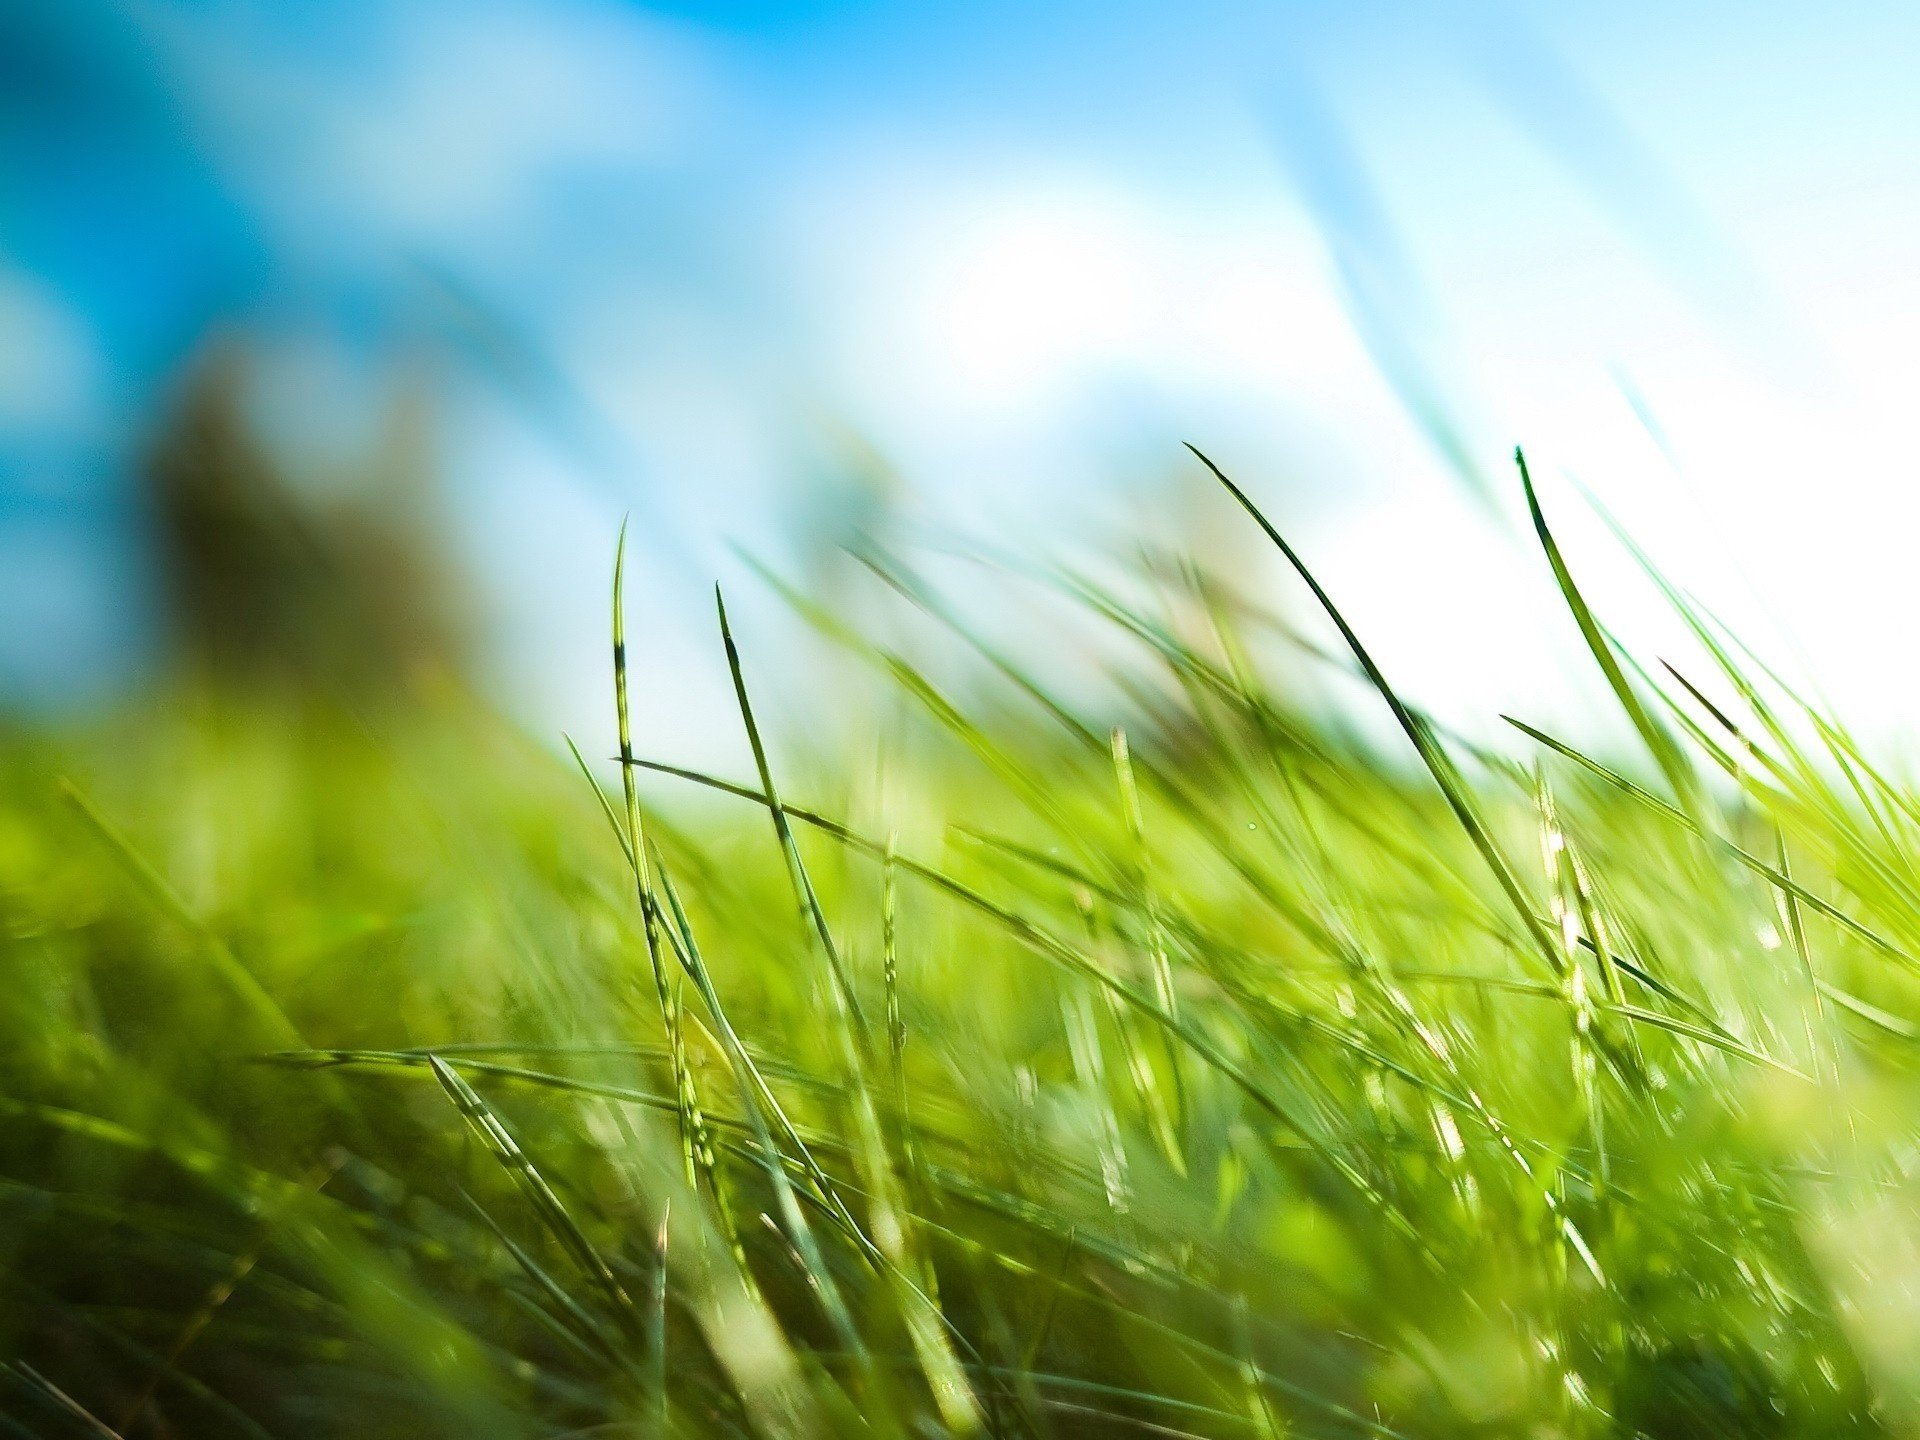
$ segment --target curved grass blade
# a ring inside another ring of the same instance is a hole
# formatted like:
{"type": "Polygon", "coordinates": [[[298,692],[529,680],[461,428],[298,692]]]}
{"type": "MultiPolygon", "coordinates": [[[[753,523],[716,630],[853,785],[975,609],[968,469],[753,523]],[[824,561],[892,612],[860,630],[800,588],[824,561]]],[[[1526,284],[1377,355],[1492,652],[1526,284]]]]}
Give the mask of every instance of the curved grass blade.
{"type": "MultiPolygon", "coordinates": [[[[739,652],[730,628],[723,595],[716,586],[715,599],[722,640],[740,714],[745,727],[762,788],[803,919],[817,938],[828,963],[836,1003],[843,1009],[862,1047],[870,1043],[864,1015],[801,857],[773,779],[763,739],[752,710],[745,683],[739,652]]],[[[622,772],[631,776],[633,769],[631,753],[622,753],[622,772]]]]}
{"type": "Polygon", "coordinates": [[[434,1054],[427,1055],[428,1066],[457,1109],[496,1160],[505,1169],[531,1203],[540,1220],[584,1273],[601,1289],[624,1327],[637,1324],[637,1309],[615,1274],[555,1191],[482,1098],[456,1070],[434,1054]]]}
{"type": "Polygon", "coordinates": [[[1374,689],[1379,693],[1441,791],[1443,797],[1517,913],[1523,927],[1550,972],[1558,976],[1562,963],[1557,945],[1537,917],[1523,887],[1492,836],[1454,766],[1428,726],[1404,704],[1357,635],[1303,561],[1247,495],[1203,453],[1189,443],[1188,448],[1254,520],[1299,575],[1346,642],[1374,689]]]}
{"type": "MultiPolygon", "coordinates": [[[[1208,1036],[1188,1022],[1167,1016],[1152,996],[1122,981],[1082,952],[1029,919],[1002,906],[934,866],[897,855],[896,865],[990,918],[1032,952],[1107,989],[1134,1010],[1169,1030],[1189,1051],[1229,1081],[1259,1107],[1293,1132],[1366,1200],[1381,1210],[1397,1233],[1423,1255],[1432,1256],[1419,1232],[1352,1160],[1343,1154],[1208,1036]]],[[[760,792],[686,768],[637,758],[636,766],[677,777],[769,807],[773,802],[760,792]]],[[[826,833],[871,856],[885,856],[885,847],[824,816],[782,805],[783,811],[815,824],[826,833]]]]}
{"type": "Polygon", "coordinates": [[[1611,785],[1656,811],[1750,870],[1874,948],[1910,968],[1920,972],[1919,959],[1735,843],[1704,830],[1687,814],[1578,750],[1513,717],[1504,716],[1508,723],[1554,752],[1577,763],[1611,785]]]}
{"type": "Polygon", "coordinates": [[[1514,455],[1532,524],[1561,593],[1589,651],[1626,716],[1685,807],[1693,808],[1697,802],[1698,781],[1683,749],[1647,709],[1623,671],[1612,646],[1574,580],[1558,544],[1548,526],[1522,449],[1516,447],[1514,455]]]}

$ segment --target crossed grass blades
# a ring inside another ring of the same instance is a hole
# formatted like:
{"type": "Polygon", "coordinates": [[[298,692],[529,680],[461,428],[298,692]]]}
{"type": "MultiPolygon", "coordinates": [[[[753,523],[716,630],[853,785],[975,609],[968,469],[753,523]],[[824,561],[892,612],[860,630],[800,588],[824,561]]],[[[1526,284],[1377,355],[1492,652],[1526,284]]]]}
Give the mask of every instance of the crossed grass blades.
{"type": "Polygon", "coordinates": [[[6,974],[0,1034],[0,1434],[27,1436],[1472,1436],[1908,1434],[1920,1425],[1920,1215],[1913,1188],[1920,799],[1673,591],[1707,669],[1647,671],[1620,650],[1584,601],[1521,463],[1524,493],[1548,567],[1645,757],[1605,762],[1519,720],[1505,754],[1466,748],[1405,702],[1297,554],[1233,480],[1213,472],[1299,575],[1345,649],[1327,654],[1378,692],[1418,764],[1378,758],[1307,714],[1261,671],[1277,627],[1193,562],[1147,561],[1145,602],[1069,573],[1055,582],[1133,650],[1128,724],[1096,723],[891,561],[873,571],[991,677],[1005,703],[970,715],[910,660],[792,597],[829,637],[875,667],[898,698],[887,752],[796,780],[777,773],[723,604],[718,621],[755,773],[726,779],[652,760],[635,747],[629,691],[665,684],[628,651],[618,565],[613,623],[620,785],[610,796],[577,748],[575,775],[456,697],[405,711],[191,685],[93,733],[7,744],[0,843],[6,974]]]}

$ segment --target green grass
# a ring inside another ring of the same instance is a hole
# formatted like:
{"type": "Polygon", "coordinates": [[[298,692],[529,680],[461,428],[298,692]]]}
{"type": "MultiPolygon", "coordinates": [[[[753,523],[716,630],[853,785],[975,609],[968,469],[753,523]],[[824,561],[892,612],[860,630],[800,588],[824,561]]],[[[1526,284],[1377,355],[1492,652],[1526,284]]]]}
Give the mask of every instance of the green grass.
{"type": "Polygon", "coordinates": [[[1902,1435],[1920,1430],[1920,800],[1677,595],[1705,670],[1656,670],[1621,652],[1586,603],[1528,484],[1543,560],[1642,753],[1598,758],[1519,720],[1498,755],[1460,745],[1408,704],[1247,492],[1225,482],[1333,623],[1334,654],[1276,650],[1278,628],[1197,563],[1147,568],[1127,601],[1080,578],[1061,587],[1123,647],[1124,709],[1094,715],[982,641],[906,573],[874,565],[979,679],[964,707],[906,655],[812,614],[893,696],[850,754],[795,763],[720,612],[751,774],[679,770],[631,726],[628,691],[672,686],[614,620],[620,756],[564,762],[456,693],[374,702],[180,682],[82,732],[11,736],[0,753],[0,1435],[132,1437],[1011,1436],[1902,1435]],[[1378,757],[1302,708],[1273,676],[1332,661],[1371,684],[1408,746],[1378,757]]]}

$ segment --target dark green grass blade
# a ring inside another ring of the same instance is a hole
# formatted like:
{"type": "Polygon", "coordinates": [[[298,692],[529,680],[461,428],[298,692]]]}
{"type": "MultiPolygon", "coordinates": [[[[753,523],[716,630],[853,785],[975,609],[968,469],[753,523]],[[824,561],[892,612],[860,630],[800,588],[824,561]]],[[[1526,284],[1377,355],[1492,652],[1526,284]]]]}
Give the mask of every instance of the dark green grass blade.
{"type": "Polygon", "coordinates": [[[1685,813],[1578,750],[1511,716],[1504,718],[1517,729],[1558,754],[1577,763],[1617,789],[1663,815],[1802,903],[1882,953],[1919,972],[1920,959],[1736,844],[1705,831],[1685,813]]]}
{"type": "MultiPolygon", "coordinates": [[[[716,586],[715,596],[719,627],[738,706],[776,834],[805,923],[817,939],[828,964],[835,1002],[844,1010],[862,1047],[871,1045],[864,1014],[803,861],[776,788],[764,743],[752,710],[738,649],[730,628],[723,596],[716,586]]],[[[624,774],[633,774],[632,756],[622,755],[624,774]]]]}
{"type": "Polygon", "coordinates": [[[479,1094],[458,1072],[435,1055],[428,1055],[428,1066],[465,1120],[529,1200],[542,1223],[585,1274],[603,1293],[621,1324],[631,1326],[638,1318],[634,1303],[586,1233],[545,1178],[479,1094]]]}
{"type": "Polygon", "coordinates": [[[1612,645],[1578,587],[1545,518],[1523,451],[1517,447],[1514,455],[1531,521],[1556,583],[1588,649],[1625,714],[1683,804],[1692,808],[1699,785],[1684,751],[1647,708],[1622,669],[1612,645]]]}
{"type": "Polygon", "coordinates": [[[1379,693],[1438,786],[1444,798],[1517,913],[1523,927],[1550,972],[1558,974],[1561,963],[1557,946],[1540,922],[1525,891],[1479,813],[1455,767],[1430,730],[1403,703],[1358,636],[1303,561],[1247,495],[1203,453],[1189,444],[1188,448],[1253,519],[1305,583],[1349,647],[1374,689],[1379,693]]]}

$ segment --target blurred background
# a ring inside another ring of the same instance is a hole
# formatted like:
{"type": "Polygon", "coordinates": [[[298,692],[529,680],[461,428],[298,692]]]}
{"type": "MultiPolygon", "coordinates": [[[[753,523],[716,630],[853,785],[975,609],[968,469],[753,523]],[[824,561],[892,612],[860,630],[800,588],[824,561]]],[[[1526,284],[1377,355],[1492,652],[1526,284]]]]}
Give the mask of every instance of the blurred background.
{"type": "MultiPolygon", "coordinates": [[[[761,650],[782,651],[783,606],[742,571],[741,551],[812,583],[819,556],[860,533],[928,554],[972,542],[1045,559],[1112,553],[1138,540],[1199,551],[1250,589],[1298,601],[1178,443],[1192,439],[1239,478],[1307,554],[1408,693],[1473,734],[1506,708],[1579,729],[1591,694],[1519,507],[1510,451],[1524,443],[1579,572],[1615,629],[1658,650],[1667,622],[1582,488],[1672,574],[1870,731],[1899,734],[1920,703],[1906,642],[1918,614],[1913,398],[1920,367],[1920,10],[1892,5],[1572,4],[658,4],[598,0],[7,0],[0,12],[0,709],[59,717],[130,697],[185,646],[220,664],[307,665],[289,624],[389,657],[454,662],[537,734],[605,732],[607,586],[615,531],[631,516],[636,641],[653,673],[646,748],[711,760],[725,685],[709,612],[712,581],[727,581],[761,650]]],[[[1007,620],[1014,581],[979,566],[953,572],[959,607],[1007,620]]]]}

